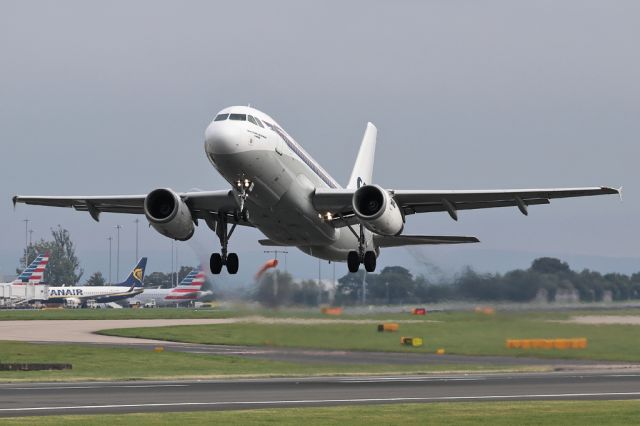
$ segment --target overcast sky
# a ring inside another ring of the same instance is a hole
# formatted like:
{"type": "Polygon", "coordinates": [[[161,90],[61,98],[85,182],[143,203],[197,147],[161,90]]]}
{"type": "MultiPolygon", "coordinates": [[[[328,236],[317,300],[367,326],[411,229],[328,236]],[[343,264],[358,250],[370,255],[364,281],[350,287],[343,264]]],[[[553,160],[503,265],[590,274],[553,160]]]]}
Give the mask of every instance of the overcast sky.
{"type": "MultiPolygon", "coordinates": [[[[472,247],[430,247],[419,250],[386,249],[378,264],[404,264],[419,271],[415,258],[423,258],[452,270],[468,263],[484,271],[526,266],[537,255],[558,255],[581,266],[604,270],[640,271],[638,163],[640,135],[640,3],[636,1],[432,1],[358,2],[256,1],[228,2],[94,1],[0,1],[0,276],[14,271],[25,242],[23,219],[30,218],[34,239],[48,236],[50,228],[59,224],[70,230],[87,274],[99,269],[108,274],[108,235],[115,235],[114,225],[122,223],[120,277],[134,263],[134,216],[104,214],[98,225],[85,212],[19,205],[14,211],[9,198],[14,194],[60,195],[141,194],[158,187],[219,189],[227,186],[205,159],[202,133],[216,112],[227,106],[250,104],[270,114],[339,181],[346,182],[367,120],[379,128],[374,180],[385,187],[413,189],[469,189],[625,185],[624,202],[614,196],[555,201],[549,206],[532,207],[528,218],[513,208],[461,213],[459,222],[453,222],[445,212],[409,217],[407,233],[477,235],[483,243],[472,247]]],[[[267,257],[256,243],[258,231],[243,229],[235,233],[230,247],[241,254],[241,274],[232,280],[246,281],[267,257]]],[[[152,270],[170,270],[170,242],[141,223],[140,246],[152,270]]],[[[201,226],[192,242],[178,243],[180,263],[197,264],[195,254],[220,250],[216,237],[201,226]]],[[[288,268],[301,275],[317,275],[318,262],[292,249],[288,258],[288,268]]],[[[339,277],[347,266],[337,265],[339,277]]]]}

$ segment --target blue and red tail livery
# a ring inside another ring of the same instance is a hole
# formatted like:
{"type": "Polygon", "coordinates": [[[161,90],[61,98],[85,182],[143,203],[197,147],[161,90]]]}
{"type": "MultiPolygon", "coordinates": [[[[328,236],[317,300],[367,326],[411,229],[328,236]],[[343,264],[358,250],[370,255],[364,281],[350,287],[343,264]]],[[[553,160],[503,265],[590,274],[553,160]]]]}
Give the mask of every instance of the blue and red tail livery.
{"type": "Polygon", "coordinates": [[[177,287],[173,288],[165,298],[166,300],[183,301],[196,300],[200,297],[200,293],[205,280],[205,275],[200,269],[193,269],[180,283],[177,287]]]}
{"type": "Polygon", "coordinates": [[[44,272],[49,260],[49,256],[48,252],[43,254],[39,254],[24,271],[20,274],[16,280],[16,283],[22,283],[39,284],[43,280],[44,272]]]}

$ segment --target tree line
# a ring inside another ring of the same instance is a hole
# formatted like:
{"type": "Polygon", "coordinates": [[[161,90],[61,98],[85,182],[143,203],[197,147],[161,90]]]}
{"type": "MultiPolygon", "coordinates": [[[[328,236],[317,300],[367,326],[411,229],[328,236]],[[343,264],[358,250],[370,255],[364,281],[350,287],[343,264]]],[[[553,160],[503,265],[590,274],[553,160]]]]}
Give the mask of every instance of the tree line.
{"type": "MultiPolygon", "coordinates": [[[[41,239],[29,245],[23,250],[23,254],[19,261],[21,265],[28,265],[41,253],[49,252],[49,261],[43,277],[43,282],[53,286],[70,285],[70,286],[78,284],[85,272],[80,266],[80,261],[76,255],[74,243],[68,230],[59,226],[51,230],[51,240],[41,239]]],[[[169,288],[180,282],[194,267],[182,266],[178,272],[172,273],[152,272],[145,275],[143,283],[144,287],[154,287],[169,288]]],[[[84,285],[93,286],[108,285],[102,273],[98,271],[90,276],[84,285]]],[[[17,268],[16,273],[21,273],[23,268],[17,268]]]]}
{"type": "Polygon", "coordinates": [[[521,302],[530,302],[541,296],[551,303],[561,291],[575,293],[581,302],[593,302],[602,301],[608,294],[614,302],[640,298],[640,272],[629,275],[614,273],[603,274],[586,269],[578,272],[571,270],[568,264],[556,258],[544,257],[534,260],[529,268],[512,270],[505,273],[479,273],[468,267],[455,277],[437,282],[432,282],[423,275],[414,276],[405,268],[398,266],[386,267],[378,274],[348,274],[338,280],[335,301],[337,305],[351,305],[359,303],[363,300],[363,288],[366,293],[365,297],[368,304],[398,304],[422,302],[431,303],[453,300],[521,302]]]}
{"type": "Polygon", "coordinates": [[[278,271],[266,274],[246,297],[269,307],[284,306],[314,306],[331,303],[337,306],[346,306],[366,303],[372,305],[397,304],[434,303],[449,301],[524,302],[539,300],[553,302],[561,292],[575,294],[581,302],[596,302],[606,300],[620,301],[640,299],[640,272],[629,275],[614,273],[603,274],[592,270],[573,271],[567,263],[556,258],[545,257],[534,260],[529,268],[512,270],[505,273],[479,273],[470,268],[466,268],[456,276],[434,282],[423,275],[414,276],[409,270],[401,266],[385,267],[379,274],[360,272],[342,276],[336,285],[334,297],[330,300],[330,291],[313,280],[296,282],[289,273],[278,271]]]}
{"type": "MultiPolygon", "coordinates": [[[[572,270],[567,263],[555,258],[544,257],[534,260],[528,269],[518,269],[502,273],[479,273],[469,268],[450,278],[434,281],[423,275],[414,276],[409,270],[401,266],[386,267],[379,273],[363,273],[347,274],[340,278],[335,289],[329,289],[314,280],[297,281],[287,272],[277,271],[268,273],[243,297],[271,307],[290,305],[311,306],[330,303],[337,305],[376,304],[395,304],[434,303],[453,300],[526,302],[543,297],[552,303],[560,292],[573,292],[582,302],[596,302],[610,298],[615,301],[635,300],[640,298],[640,272],[629,275],[614,273],[604,274],[586,269],[579,271],[572,270]]],[[[48,240],[41,239],[25,249],[20,260],[21,265],[30,263],[39,253],[50,252],[49,262],[44,275],[44,282],[50,285],[76,285],[85,274],[75,253],[75,247],[68,231],[59,226],[51,230],[52,239],[48,240]]],[[[177,273],[153,272],[145,275],[144,285],[155,287],[172,287],[174,282],[180,282],[192,268],[183,265],[177,273]]],[[[99,271],[89,277],[86,285],[105,285],[105,279],[99,271]]]]}

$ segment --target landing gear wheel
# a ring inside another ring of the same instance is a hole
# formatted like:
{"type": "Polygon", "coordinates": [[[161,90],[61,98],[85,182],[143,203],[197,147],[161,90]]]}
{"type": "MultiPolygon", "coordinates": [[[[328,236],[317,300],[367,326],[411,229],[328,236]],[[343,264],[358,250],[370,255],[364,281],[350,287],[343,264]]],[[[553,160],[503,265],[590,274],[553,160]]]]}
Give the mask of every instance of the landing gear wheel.
{"type": "Polygon", "coordinates": [[[365,270],[368,272],[374,272],[376,268],[376,257],[375,252],[371,251],[367,251],[364,256],[364,262],[365,270]]]}
{"type": "Polygon", "coordinates": [[[217,253],[213,253],[210,258],[210,267],[212,274],[219,274],[221,271],[223,266],[223,262],[221,254],[217,253]]]}
{"type": "Polygon", "coordinates": [[[239,259],[236,253],[229,253],[226,260],[226,267],[229,274],[235,274],[238,272],[239,266],[239,259]]]}
{"type": "Polygon", "coordinates": [[[355,251],[350,251],[348,254],[347,261],[349,272],[354,273],[358,271],[360,265],[360,261],[358,253],[355,251]]]}

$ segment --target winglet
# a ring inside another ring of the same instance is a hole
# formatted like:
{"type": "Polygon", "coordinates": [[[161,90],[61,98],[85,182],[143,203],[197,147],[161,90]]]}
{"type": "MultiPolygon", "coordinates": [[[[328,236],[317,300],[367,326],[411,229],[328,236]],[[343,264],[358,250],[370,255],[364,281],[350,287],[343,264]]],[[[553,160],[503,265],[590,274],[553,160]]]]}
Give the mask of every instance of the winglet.
{"type": "Polygon", "coordinates": [[[18,196],[16,195],[12,197],[12,200],[14,209],[14,211],[18,200],[18,196]]]}
{"type": "Polygon", "coordinates": [[[620,201],[623,201],[623,186],[620,186],[617,190],[619,195],[620,201]]]}

